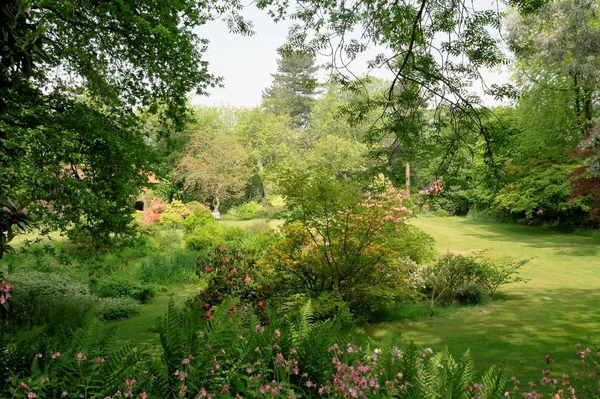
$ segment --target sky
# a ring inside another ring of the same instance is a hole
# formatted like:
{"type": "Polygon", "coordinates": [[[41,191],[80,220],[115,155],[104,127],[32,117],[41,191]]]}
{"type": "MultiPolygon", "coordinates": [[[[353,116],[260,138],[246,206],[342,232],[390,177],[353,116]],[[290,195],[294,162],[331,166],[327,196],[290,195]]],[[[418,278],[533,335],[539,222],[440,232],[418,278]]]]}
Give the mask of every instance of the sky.
{"type": "MultiPolygon", "coordinates": [[[[266,12],[258,10],[254,7],[247,7],[244,11],[244,15],[253,22],[256,33],[252,36],[243,36],[230,33],[223,21],[214,21],[197,29],[197,33],[210,41],[207,51],[203,58],[209,62],[209,71],[214,74],[223,78],[224,88],[214,88],[209,90],[209,96],[196,96],[193,100],[193,104],[212,105],[226,105],[240,107],[253,107],[261,105],[262,90],[271,85],[273,73],[277,72],[277,48],[285,43],[288,30],[292,23],[291,21],[273,22],[266,12]]],[[[368,72],[367,61],[375,57],[381,49],[371,48],[352,63],[351,70],[357,76],[363,76],[368,72]]],[[[508,82],[508,73],[501,71],[482,71],[486,85],[494,83],[501,84],[508,82]]],[[[393,79],[391,72],[383,70],[371,71],[371,75],[382,78],[393,79]]],[[[482,96],[484,104],[491,106],[498,104],[493,98],[482,96]]],[[[472,90],[477,94],[482,95],[481,83],[474,82],[472,90]]],[[[327,57],[317,58],[317,63],[324,64],[328,61],[327,57]]],[[[321,83],[328,79],[324,71],[320,77],[321,83]]]]}

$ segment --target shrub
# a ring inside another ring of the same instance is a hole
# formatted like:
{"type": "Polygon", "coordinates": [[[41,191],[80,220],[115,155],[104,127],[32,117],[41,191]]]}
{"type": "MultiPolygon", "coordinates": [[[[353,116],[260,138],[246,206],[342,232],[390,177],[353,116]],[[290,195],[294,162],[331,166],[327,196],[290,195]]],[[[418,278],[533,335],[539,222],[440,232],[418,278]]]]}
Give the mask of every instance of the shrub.
{"type": "Polygon", "coordinates": [[[474,304],[482,302],[489,296],[494,294],[499,286],[507,283],[524,281],[518,275],[518,269],[528,261],[496,260],[485,258],[480,253],[470,256],[448,253],[440,257],[432,266],[421,266],[412,273],[409,279],[413,286],[429,298],[432,314],[436,303],[440,303],[444,305],[459,304],[474,304]]]}
{"type": "Polygon", "coordinates": [[[438,209],[434,211],[434,215],[437,217],[446,217],[450,216],[449,212],[444,209],[438,209]]]}
{"type": "Polygon", "coordinates": [[[158,220],[158,223],[166,227],[171,228],[177,228],[181,227],[182,223],[186,217],[190,215],[191,213],[188,207],[185,206],[180,200],[174,200],[168,204],[158,220]]]}
{"type": "Polygon", "coordinates": [[[140,280],[146,283],[165,285],[185,283],[196,280],[196,264],[197,254],[189,251],[178,250],[165,253],[158,253],[152,256],[143,262],[140,271],[140,280]]]}
{"type": "Polygon", "coordinates": [[[166,204],[162,200],[158,198],[153,198],[150,202],[149,206],[144,209],[143,214],[144,215],[141,224],[146,225],[150,225],[156,223],[166,208],[166,204]]]}
{"type": "Polygon", "coordinates": [[[268,204],[272,207],[277,208],[281,210],[286,206],[287,203],[286,198],[280,195],[269,195],[268,198],[268,204]]]}
{"type": "Polygon", "coordinates": [[[95,303],[96,305],[95,309],[97,315],[100,320],[111,321],[125,319],[135,316],[139,313],[139,303],[134,299],[127,297],[105,297],[101,298],[98,298],[95,303]]]}
{"type": "Polygon", "coordinates": [[[231,213],[238,218],[242,220],[249,220],[257,218],[264,216],[264,206],[254,201],[250,201],[241,205],[234,209],[231,213]]]}
{"type": "Polygon", "coordinates": [[[488,297],[490,295],[489,292],[484,285],[477,283],[471,283],[461,287],[456,291],[456,299],[459,304],[466,305],[473,305],[481,303],[485,301],[488,297]]]}
{"type": "Polygon", "coordinates": [[[17,325],[46,325],[54,318],[62,320],[76,320],[89,309],[92,303],[92,298],[88,286],[65,275],[28,270],[18,272],[11,275],[10,282],[14,286],[8,314],[8,318],[17,325]]]}
{"type": "Polygon", "coordinates": [[[414,265],[413,256],[419,260],[429,258],[433,252],[432,239],[416,228],[405,223],[411,213],[403,204],[407,197],[407,192],[390,188],[379,194],[369,194],[360,202],[352,203],[356,198],[327,199],[319,190],[316,194],[328,202],[324,205],[314,199],[305,198],[301,205],[307,207],[306,212],[312,217],[304,219],[300,216],[301,223],[287,224],[281,228],[283,236],[278,242],[259,262],[260,274],[272,276],[271,283],[278,288],[277,293],[284,296],[308,291],[313,298],[325,292],[338,292],[356,313],[369,313],[377,307],[391,306],[395,299],[405,295],[407,271],[414,265]]]}
{"type": "Polygon", "coordinates": [[[190,234],[196,230],[196,229],[204,227],[208,225],[214,225],[217,223],[214,219],[210,210],[202,206],[194,208],[194,209],[191,215],[188,216],[182,223],[185,234],[190,234]]]}
{"type": "Polygon", "coordinates": [[[155,291],[151,286],[139,283],[123,277],[117,276],[112,276],[102,280],[93,287],[94,293],[101,298],[119,298],[128,297],[134,299],[143,303],[155,296],[155,291]]]}

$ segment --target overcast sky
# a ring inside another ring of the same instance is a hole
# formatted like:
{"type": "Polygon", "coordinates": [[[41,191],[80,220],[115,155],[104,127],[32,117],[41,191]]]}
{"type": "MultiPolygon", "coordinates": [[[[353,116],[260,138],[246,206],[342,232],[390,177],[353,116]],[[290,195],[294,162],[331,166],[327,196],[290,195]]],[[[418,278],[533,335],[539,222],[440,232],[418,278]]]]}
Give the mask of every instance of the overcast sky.
{"type": "MultiPolygon", "coordinates": [[[[208,50],[203,58],[209,62],[209,71],[215,75],[223,77],[224,88],[215,88],[210,90],[210,97],[201,96],[194,98],[193,103],[207,105],[225,105],[251,107],[260,105],[263,88],[270,86],[272,79],[271,74],[277,71],[277,48],[284,44],[291,21],[283,21],[275,24],[266,13],[253,7],[248,7],[243,14],[253,22],[256,35],[246,37],[229,33],[225,23],[221,21],[214,21],[198,29],[199,36],[205,38],[210,41],[208,50]]],[[[364,76],[367,72],[367,61],[375,57],[379,51],[374,47],[352,63],[351,68],[354,74],[364,76]]],[[[507,74],[500,71],[483,71],[486,84],[496,83],[500,84],[508,82],[507,74]]],[[[394,78],[389,71],[379,70],[370,73],[375,76],[391,79],[394,78]]],[[[484,97],[485,105],[495,105],[494,99],[484,97]]],[[[481,85],[475,82],[473,90],[481,95],[481,85]]],[[[323,64],[327,62],[327,57],[323,57],[317,62],[323,64]]],[[[324,72],[321,77],[322,81],[327,79],[324,72]]]]}

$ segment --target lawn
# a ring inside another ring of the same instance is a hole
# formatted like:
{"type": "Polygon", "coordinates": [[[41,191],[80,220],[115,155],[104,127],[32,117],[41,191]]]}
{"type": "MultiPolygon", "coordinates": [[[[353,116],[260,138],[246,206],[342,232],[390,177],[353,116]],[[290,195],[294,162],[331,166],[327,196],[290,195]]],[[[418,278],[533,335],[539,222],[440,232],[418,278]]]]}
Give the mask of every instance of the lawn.
{"type": "MultiPolygon", "coordinates": [[[[600,241],[596,238],[557,233],[541,228],[507,224],[479,222],[455,217],[451,218],[417,218],[412,222],[434,236],[439,252],[454,251],[487,250],[487,256],[498,257],[533,258],[522,270],[521,275],[530,280],[526,283],[507,285],[500,289],[502,299],[485,305],[462,310],[443,317],[383,323],[367,327],[365,331],[375,337],[398,336],[422,346],[440,350],[447,346],[453,354],[460,355],[469,348],[479,369],[498,363],[505,363],[508,371],[524,380],[539,380],[540,370],[546,367],[544,356],[549,354],[561,365],[574,358],[576,342],[586,345],[599,344],[600,332],[600,241]]],[[[569,371],[567,366],[556,371],[569,371]]]]}

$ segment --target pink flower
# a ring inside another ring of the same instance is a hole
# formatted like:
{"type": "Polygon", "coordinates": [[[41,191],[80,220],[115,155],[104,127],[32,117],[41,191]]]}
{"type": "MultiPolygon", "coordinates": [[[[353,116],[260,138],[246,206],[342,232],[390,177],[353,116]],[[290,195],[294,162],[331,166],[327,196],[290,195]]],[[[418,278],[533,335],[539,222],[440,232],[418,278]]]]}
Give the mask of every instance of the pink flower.
{"type": "Polygon", "coordinates": [[[208,266],[206,266],[204,270],[205,270],[205,273],[211,273],[212,269],[208,266]]]}
{"type": "Polygon", "coordinates": [[[101,364],[105,363],[105,359],[101,357],[99,357],[96,359],[96,363],[101,364]]]}
{"type": "Polygon", "coordinates": [[[206,319],[210,321],[213,319],[213,315],[211,311],[207,311],[206,314],[206,319]]]}
{"type": "Polygon", "coordinates": [[[275,329],[274,335],[275,339],[279,339],[281,335],[281,332],[277,329],[276,331],[275,329]]]}
{"type": "Polygon", "coordinates": [[[60,357],[61,355],[61,353],[59,352],[57,352],[51,355],[52,360],[53,359],[56,359],[60,357]]]}
{"type": "Polygon", "coordinates": [[[87,357],[81,352],[80,352],[75,356],[77,356],[77,360],[79,361],[83,361],[87,360],[87,357]]]}
{"type": "Polygon", "coordinates": [[[36,357],[40,359],[43,358],[43,354],[41,353],[39,353],[35,356],[38,356],[36,357]]]}
{"type": "Polygon", "coordinates": [[[188,365],[190,362],[191,361],[187,358],[186,358],[182,360],[182,364],[184,365],[188,365]]]}
{"type": "Polygon", "coordinates": [[[264,306],[264,302],[262,301],[263,300],[259,301],[257,305],[258,305],[259,308],[262,308],[264,306]]]}
{"type": "Polygon", "coordinates": [[[147,399],[147,394],[144,392],[143,392],[139,394],[139,397],[142,399],[147,399]]]}
{"type": "Polygon", "coordinates": [[[28,392],[27,395],[27,399],[36,399],[38,395],[33,392],[28,392]]]}
{"type": "Polygon", "coordinates": [[[48,377],[41,377],[40,379],[40,383],[45,383],[50,381],[48,377]]]}
{"type": "Polygon", "coordinates": [[[19,387],[20,388],[24,389],[28,388],[28,385],[24,382],[20,382],[19,387]]]}
{"type": "Polygon", "coordinates": [[[219,250],[220,253],[223,253],[227,250],[223,247],[220,247],[219,250]]]}
{"type": "Polygon", "coordinates": [[[553,360],[551,356],[550,355],[546,355],[545,358],[546,362],[549,364],[553,362],[553,360]]]}
{"type": "Polygon", "coordinates": [[[246,284],[250,284],[252,281],[251,277],[247,275],[246,276],[244,280],[246,284]]]}
{"type": "Polygon", "coordinates": [[[61,398],[64,398],[69,394],[65,391],[63,391],[61,394],[61,398]]]}

